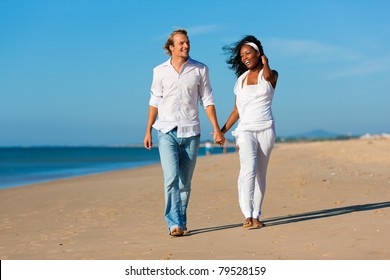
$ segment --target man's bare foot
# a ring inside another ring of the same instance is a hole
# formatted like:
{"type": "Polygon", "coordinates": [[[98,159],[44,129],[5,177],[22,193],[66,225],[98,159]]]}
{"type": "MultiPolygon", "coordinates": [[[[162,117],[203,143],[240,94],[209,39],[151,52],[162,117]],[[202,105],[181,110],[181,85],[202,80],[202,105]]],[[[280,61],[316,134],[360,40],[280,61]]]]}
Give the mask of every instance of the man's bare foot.
{"type": "Polygon", "coordinates": [[[183,230],[180,228],[175,228],[171,230],[170,233],[171,236],[182,236],[183,234],[183,230]]]}
{"type": "Polygon", "coordinates": [[[250,227],[255,228],[259,228],[264,227],[264,223],[263,225],[258,219],[254,218],[252,218],[251,223],[252,221],[252,226],[250,227]]]}
{"type": "Polygon", "coordinates": [[[252,219],[253,218],[246,218],[246,219],[243,224],[244,229],[245,228],[252,227],[253,224],[252,219]]]}

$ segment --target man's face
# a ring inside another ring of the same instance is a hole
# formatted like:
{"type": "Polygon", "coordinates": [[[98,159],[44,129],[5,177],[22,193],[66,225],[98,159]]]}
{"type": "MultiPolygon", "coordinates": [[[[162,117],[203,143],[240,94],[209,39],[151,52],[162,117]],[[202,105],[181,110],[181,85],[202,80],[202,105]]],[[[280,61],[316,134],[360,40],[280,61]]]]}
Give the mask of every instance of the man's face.
{"type": "Polygon", "coordinates": [[[175,34],[173,38],[174,43],[173,46],[170,46],[170,49],[172,53],[172,57],[181,58],[185,58],[186,60],[189,56],[190,48],[190,43],[188,37],[182,34],[175,34]]]}

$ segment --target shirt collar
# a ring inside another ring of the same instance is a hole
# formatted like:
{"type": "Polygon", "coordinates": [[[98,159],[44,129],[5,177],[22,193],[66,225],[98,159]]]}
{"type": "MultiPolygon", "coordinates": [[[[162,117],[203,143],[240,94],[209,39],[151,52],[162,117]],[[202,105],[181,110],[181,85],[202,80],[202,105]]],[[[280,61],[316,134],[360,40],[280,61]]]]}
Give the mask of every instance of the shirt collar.
{"type": "MultiPolygon", "coordinates": [[[[167,61],[163,63],[163,65],[164,67],[171,66],[171,56],[167,61]]],[[[194,64],[194,60],[190,57],[188,59],[184,64],[194,64]]]]}

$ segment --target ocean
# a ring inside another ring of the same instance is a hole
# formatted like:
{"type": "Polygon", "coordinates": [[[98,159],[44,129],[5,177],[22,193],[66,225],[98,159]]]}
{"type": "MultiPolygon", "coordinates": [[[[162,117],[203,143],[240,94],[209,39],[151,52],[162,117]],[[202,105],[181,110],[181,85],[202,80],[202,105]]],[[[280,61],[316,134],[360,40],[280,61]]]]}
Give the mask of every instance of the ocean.
{"type": "MultiPolygon", "coordinates": [[[[28,184],[44,182],[59,179],[106,172],[117,170],[141,167],[147,165],[159,163],[159,156],[158,149],[154,148],[147,150],[142,147],[30,147],[26,148],[22,147],[12,147],[8,148],[0,148],[0,189],[28,185],[28,184]]],[[[199,156],[205,156],[205,147],[200,147],[199,152],[199,156]]],[[[212,154],[222,153],[222,148],[214,148],[212,154]]],[[[228,152],[234,151],[234,148],[229,148],[228,152]]]]}

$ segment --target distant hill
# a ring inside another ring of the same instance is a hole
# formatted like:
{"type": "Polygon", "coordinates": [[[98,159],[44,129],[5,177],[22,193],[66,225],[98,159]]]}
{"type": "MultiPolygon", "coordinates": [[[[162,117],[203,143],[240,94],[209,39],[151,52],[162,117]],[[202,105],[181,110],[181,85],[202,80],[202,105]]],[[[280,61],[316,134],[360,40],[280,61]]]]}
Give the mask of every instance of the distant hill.
{"type": "Polygon", "coordinates": [[[319,129],[315,130],[314,130],[299,134],[289,136],[295,138],[307,138],[311,139],[324,138],[335,138],[339,136],[340,136],[340,134],[323,130],[319,129]]]}
{"type": "Polygon", "coordinates": [[[292,140],[316,140],[337,139],[348,139],[352,137],[350,136],[341,134],[327,131],[319,129],[315,130],[313,130],[306,132],[298,134],[286,136],[284,137],[279,137],[287,141],[292,140]]]}

